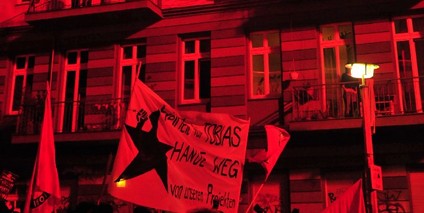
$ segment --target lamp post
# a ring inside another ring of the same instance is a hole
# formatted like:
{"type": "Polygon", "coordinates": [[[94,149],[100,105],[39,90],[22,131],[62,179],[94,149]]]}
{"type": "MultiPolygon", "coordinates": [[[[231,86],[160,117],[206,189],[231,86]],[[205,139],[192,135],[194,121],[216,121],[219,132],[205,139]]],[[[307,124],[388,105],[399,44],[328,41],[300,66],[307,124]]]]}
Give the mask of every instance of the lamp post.
{"type": "Polygon", "coordinates": [[[372,78],[374,73],[374,70],[379,68],[378,65],[362,63],[355,63],[351,64],[347,64],[345,67],[351,70],[351,77],[363,79],[360,86],[362,102],[363,120],[364,141],[365,161],[365,177],[364,181],[365,187],[365,200],[367,212],[378,213],[378,208],[377,191],[374,189],[382,189],[382,183],[376,183],[374,176],[376,172],[379,179],[382,180],[381,172],[381,168],[374,164],[374,156],[372,138],[371,120],[373,111],[370,102],[370,89],[365,79],[372,78]]]}

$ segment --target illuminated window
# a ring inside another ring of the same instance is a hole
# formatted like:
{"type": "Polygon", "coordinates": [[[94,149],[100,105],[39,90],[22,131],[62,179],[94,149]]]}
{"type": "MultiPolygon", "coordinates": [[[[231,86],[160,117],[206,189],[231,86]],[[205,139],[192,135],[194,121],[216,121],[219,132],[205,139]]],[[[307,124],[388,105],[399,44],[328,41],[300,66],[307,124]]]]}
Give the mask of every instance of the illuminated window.
{"type": "Polygon", "coordinates": [[[250,80],[250,95],[252,98],[271,97],[281,97],[281,66],[280,43],[279,31],[271,31],[269,32],[258,32],[250,34],[250,80]]]}
{"type": "Polygon", "coordinates": [[[181,45],[182,71],[180,77],[181,81],[180,85],[181,91],[181,103],[199,103],[206,100],[210,98],[211,84],[211,75],[210,52],[211,49],[210,38],[207,34],[203,36],[193,37],[183,37],[181,45]]]}
{"type": "Polygon", "coordinates": [[[422,36],[424,29],[424,17],[409,17],[407,18],[398,18],[393,20],[393,26],[395,45],[395,49],[397,57],[397,76],[400,80],[400,86],[399,90],[401,93],[399,94],[403,104],[399,105],[402,112],[422,112],[422,103],[424,92],[424,81],[421,76],[424,76],[424,36],[422,36]]]}
{"type": "Polygon", "coordinates": [[[12,91],[10,103],[9,114],[17,114],[19,110],[22,106],[25,98],[31,98],[32,84],[33,80],[33,76],[32,74],[35,63],[35,57],[28,55],[23,55],[15,57],[14,68],[12,86],[12,91]]]}

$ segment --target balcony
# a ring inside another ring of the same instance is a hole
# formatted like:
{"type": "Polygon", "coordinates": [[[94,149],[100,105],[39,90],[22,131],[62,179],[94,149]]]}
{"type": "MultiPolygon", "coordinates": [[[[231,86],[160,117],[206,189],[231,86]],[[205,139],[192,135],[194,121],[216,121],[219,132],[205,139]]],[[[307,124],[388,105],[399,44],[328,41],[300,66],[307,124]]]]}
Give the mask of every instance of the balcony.
{"type": "MultiPolygon", "coordinates": [[[[285,114],[285,123],[288,124],[290,130],[297,131],[320,130],[355,128],[362,128],[362,105],[359,87],[353,88],[346,88],[346,84],[336,84],[330,85],[310,85],[299,87],[295,87],[285,94],[286,99],[285,114]]],[[[422,107],[424,103],[424,77],[419,78],[406,78],[383,80],[374,80],[372,93],[374,93],[372,102],[375,107],[376,126],[392,126],[415,125],[424,124],[424,115],[422,107]]]]}
{"type": "Polygon", "coordinates": [[[142,21],[148,23],[152,23],[162,18],[161,4],[161,0],[56,0],[40,1],[32,0],[28,10],[25,16],[25,21],[33,25],[60,24],[56,26],[70,26],[86,24],[86,26],[110,23],[126,23],[136,21],[142,21]]]}
{"type": "MultiPolygon", "coordinates": [[[[289,130],[295,131],[332,130],[339,129],[362,128],[362,107],[360,94],[347,90],[345,84],[334,84],[330,85],[310,85],[302,87],[295,87],[291,90],[285,92],[284,118],[289,130]]],[[[55,141],[103,141],[118,140],[124,122],[128,104],[128,100],[116,99],[108,100],[90,100],[74,102],[57,102],[52,104],[54,123],[55,141]]],[[[401,78],[403,79],[375,80],[373,85],[376,126],[381,127],[416,125],[424,125],[424,115],[422,107],[424,91],[419,89],[424,87],[424,78],[401,78]]],[[[26,143],[38,141],[41,128],[44,106],[34,103],[30,103],[21,107],[21,111],[18,116],[17,130],[12,139],[12,143],[26,143]]],[[[42,100],[36,103],[43,103],[42,100]]],[[[354,90],[359,88],[350,88],[354,90]]]]}
{"type": "MultiPolygon", "coordinates": [[[[52,104],[52,108],[55,137],[55,141],[74,141],[97,141],[102,140],[107,141],[114,140],[118,140],[120,135],[120,131],[124,122],[125,118],[128,101],[120,99],[114,99],[110,100],[90,101],[66,102],[57,102],[52,104]]],[[[27,143],[39,141],[44,110],[43,101],[33,101],[33,103],[29,103],[22,106],[18,119],[16,133],[12,138],[12,143],[27,143]]]]}

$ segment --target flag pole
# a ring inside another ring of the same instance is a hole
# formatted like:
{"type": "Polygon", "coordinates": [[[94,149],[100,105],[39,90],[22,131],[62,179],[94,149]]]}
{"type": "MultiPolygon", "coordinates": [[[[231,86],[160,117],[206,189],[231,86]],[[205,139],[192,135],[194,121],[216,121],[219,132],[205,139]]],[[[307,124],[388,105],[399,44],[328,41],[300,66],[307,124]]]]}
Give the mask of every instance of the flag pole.
{"type": "Polygon", "coordinates": [[[98,199],[97,201],[97,205],[100,205],[106,188],[107,177],[108,173],[110,170],[113,164],[112,165],[112,160],[113,156],[112,153],[109,153],[108,159],[105,171],[103,178],[102,184],[102,188],[98,199]]]}
{"type": "Polygon", "coordinates": [[[254,196],[247,209],[246,208],[246,213],[249,212],[249,211],[253,205],[254,202],[259,194],[260,191],[263,187],[266,181],[266,179],[260,186],[258,190],[256,192],[254,196]]]}
{"type": "Polygon", "coordinates": [[[38,157],[38,150],[37,153],[33,170],[31,178],[27,192],[27,194],[24,207],[24,213],[29,213],[30,211],[30,203],[31,203],[34,185],[35,176],[37,167],[38,157]]]}
{"type": "Polygon", "coordinates": [[[140,59],[137,65],[136,78],[137,80],[139,77],[140,72],[141,70],[142,62],[140,59]]]}

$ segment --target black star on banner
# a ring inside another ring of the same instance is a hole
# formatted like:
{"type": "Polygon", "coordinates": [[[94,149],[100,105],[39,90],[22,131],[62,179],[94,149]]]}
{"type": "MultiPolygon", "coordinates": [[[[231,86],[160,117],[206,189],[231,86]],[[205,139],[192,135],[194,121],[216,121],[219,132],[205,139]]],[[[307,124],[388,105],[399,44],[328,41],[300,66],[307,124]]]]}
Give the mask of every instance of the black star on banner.
{"type": "Polygon", "coordinates": [[[166,153],[173,147],[159,141],[157,136],[158,124],[158,120],[160,116],[160,110],[151,113],[149,117],[152,127],[149,132],[142,131],[142,127],[147,120],[146,111],[140,110],[137,114],[138,125],[135,128],[126,124],[125,127],[133,142],[139,152],[132,161],[115,181],[126,180],[139,176],[151,170],[155,170],[159,176],[166,190],[168,191],[168,183],[167,172],[168,169],[166,153]]]}

